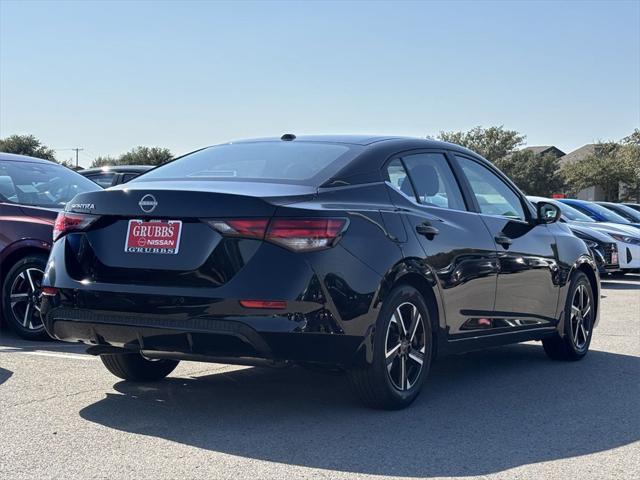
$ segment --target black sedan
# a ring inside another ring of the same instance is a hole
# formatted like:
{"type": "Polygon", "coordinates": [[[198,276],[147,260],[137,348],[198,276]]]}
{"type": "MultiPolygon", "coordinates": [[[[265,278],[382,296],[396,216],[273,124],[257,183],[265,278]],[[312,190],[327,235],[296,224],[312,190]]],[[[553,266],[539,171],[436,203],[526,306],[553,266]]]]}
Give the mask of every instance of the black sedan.
{"type": "Polygon", "coordinates": [[[436,355],[529,340],[541,340],[547,354],[554,360],[578,360],[586,355],[599,314],[599,275],[589,248],[560,222],[558,207],[541,201],[535,208],[506,176],[481,157],[456,145],[421,139],[353,136],[300,137],[288,134],[276,139],[242,141],[199,150],[106,191],[78,195],[57,219],[51,256],[43,281],[45,324],[49,333],[60,340],[85,342],[115,376],[136,382],[163,379],[182,359],[256,365],[300,364],[345,369],[364,404],[381,408],[402,408],[416,399],[436,355]]]}
{"type": "Polygon", "coordinates": [[[141,174],[146,172],[154,167],[145,165],[118,165],[116,166],[108,166],[85,169],[78,172],[83,176],[91,180],[99,185],[103,188],[106,188],[128,182],[141,174]]]}

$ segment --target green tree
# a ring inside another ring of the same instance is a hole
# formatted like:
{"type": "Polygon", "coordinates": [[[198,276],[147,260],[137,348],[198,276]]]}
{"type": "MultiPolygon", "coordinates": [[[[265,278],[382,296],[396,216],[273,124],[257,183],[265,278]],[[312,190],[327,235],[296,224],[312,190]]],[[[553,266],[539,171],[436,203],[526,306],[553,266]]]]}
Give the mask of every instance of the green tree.
{"type": "Polygon", "coordinates": [[[12,135],[0,140],[0,152],[17,154],[40,158],[56,162],[54,150],[44,145],[33,135],[12,135]]]}
{"type": "Polygon", "coordinates": [[[634,176],[637,182],[638,169],[634,169],[633,151],[625,148],[617,142],[604,142],[596,145],[595,152],[586,158],[568,163],[562,169],[569,188],[574,194],[581,190],[596,185],[603,189],[606,201],[617,201],[619,197],[619,188],[621,183],[634,183],[634,176]]]}
{"type": "Polygon", "coordinates": [[[492,162],[499,160],[514,152],[516,148],[524,144],[526,137],[518,132],[513,130],[505,130],[503,126],[496,126],[485,128],[478,126],[468,131],[452,131],[448,132],[442,131],[438,134],[438,139],[463,146],[477,153],[492,162]]]}
{"type": "Polygon", "coordinates": [[[633,133],[621,140],[621,144],[618,151],[618,156],[621,162],[625,165],[625,168],[630,176],[623,181],[625,187],[622,192],[623,200],[631,200],[636,202],[640,202],[640,129],[635,129],[633,133]]]}
{"type": "Polygon", "coordinates": [[[168,161],[172,158],[172,154],[169,149],[156,147],[148,147],[138,146],[120,156],[118,159],[118,165],[159,165],[168,161]]]}
{"type": "Polygon", "coordinates": [[[622,139],[621,142],[624,145],[631,145],[640,146],[640,129],[636,128],[630,135],[622,139]]]}
{"type": "Polygon", "coordinates": [[[558,158],[551,154],[537,155],[530,150],[519,150],[495,162],[496,166],[512,179],[520,189],[528,195],[546,196],[550,196],[554,193],[560,193],[563,189],[564,183],[564,179],[560,169],[560,164],[558,158]]]}
{"type": "Polygon", "coordinates": [[[94,159],[90,167],[90,168],[94,168],[115,165],[117,165],[118,160],[115,158],[107,156],[99,156],[94,159]]]}

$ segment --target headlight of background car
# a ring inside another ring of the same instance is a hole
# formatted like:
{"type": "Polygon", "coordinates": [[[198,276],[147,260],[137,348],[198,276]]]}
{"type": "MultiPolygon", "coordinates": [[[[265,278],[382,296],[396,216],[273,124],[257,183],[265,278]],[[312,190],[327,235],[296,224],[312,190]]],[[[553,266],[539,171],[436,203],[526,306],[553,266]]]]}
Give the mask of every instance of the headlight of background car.
{"type": "Polygon", "coordinates": [[[609,233],[610,236],[616,240],[621,242],[633,244],[638,245],[640,245],[640,238],[627,235],[616,234],[614,233],[609,233]]]}

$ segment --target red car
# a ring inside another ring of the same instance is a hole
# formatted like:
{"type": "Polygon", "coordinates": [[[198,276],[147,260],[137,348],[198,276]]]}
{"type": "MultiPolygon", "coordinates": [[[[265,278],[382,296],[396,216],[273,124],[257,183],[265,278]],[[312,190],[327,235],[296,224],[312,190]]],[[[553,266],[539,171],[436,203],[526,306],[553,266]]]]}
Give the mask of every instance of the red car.
{"type": "Polygon", "coordinates": [[[14,329],[20,336],[30,339],[47,338],[40,314],[40,285],[52,240],[53,225],[58,212],[77,194],[101,189],[97,184],[63,166],[45,160],[19,155],[0,153],[0,287],[0,320],[14,329]]]}

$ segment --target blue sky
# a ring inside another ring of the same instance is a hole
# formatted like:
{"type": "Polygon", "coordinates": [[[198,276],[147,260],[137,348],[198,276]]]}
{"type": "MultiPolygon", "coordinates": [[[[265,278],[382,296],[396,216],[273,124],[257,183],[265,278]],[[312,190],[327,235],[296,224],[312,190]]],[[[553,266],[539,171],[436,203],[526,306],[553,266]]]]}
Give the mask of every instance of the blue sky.
{"type": "MultiPolygon", "coordinates": [[[[554,144],[567,151],[599,139],[618,139],[640,126],[640,1],[562,2],[232,2],[37,2],[0,0],[0,137],[16,133],[33,133],[53,148],[85,147],[80,163],[88,164],[96,155],[116,155],[137,145],[166,146],[178,155],[202,146],[238,138],[293,133],[375,133],[423,136],[449,130],[502,124],[527,134],[529,145],[554,144]]],[[[61,150],[60,159],[70,158],[71,152],[61,150]]]]}

